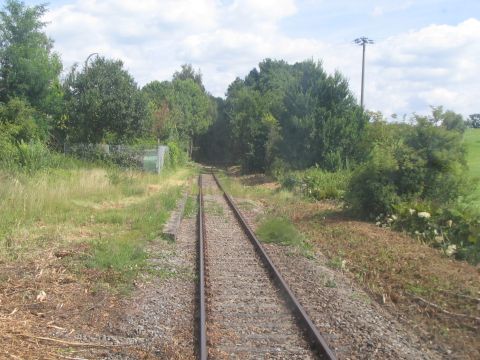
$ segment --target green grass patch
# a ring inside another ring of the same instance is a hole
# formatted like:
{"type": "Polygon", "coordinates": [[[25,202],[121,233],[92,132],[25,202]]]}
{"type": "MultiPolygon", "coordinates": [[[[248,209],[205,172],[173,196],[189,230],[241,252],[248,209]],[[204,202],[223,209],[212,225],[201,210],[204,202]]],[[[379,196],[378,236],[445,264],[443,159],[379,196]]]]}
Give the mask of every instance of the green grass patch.
{"type": "Polygon", "coordinates": [[[195,195],[189,195],[187,198],[184,211],[184,217],[189,218],[190,218],[194,217],[197,213],[198,209],[198,205],[197,198],[195,195]]]}
{"type": "Polygon", "coordinates": [[[262,241],[266,243],[272,243],[281,245],[294,247],[300,250],[303,255],[310,257],[312,248],[305,238],[288,219],[278,217],[270,217],[261,222],[256,232],[262,241]]]}

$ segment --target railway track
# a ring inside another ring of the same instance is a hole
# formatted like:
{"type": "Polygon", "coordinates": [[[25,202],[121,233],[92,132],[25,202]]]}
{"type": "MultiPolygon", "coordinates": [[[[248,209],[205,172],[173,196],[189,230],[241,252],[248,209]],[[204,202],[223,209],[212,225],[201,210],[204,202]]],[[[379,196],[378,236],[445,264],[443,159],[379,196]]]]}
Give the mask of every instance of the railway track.
{"type": "Polygon", "coordinates": [[[212,173],[199,176],[199,208],[198,212],[199,252],[199,333],[199,359],[248,358],[271,359],[335,359],[334,355],[273,264],[229,195],[224,192],[217,178],[212,173]]]}

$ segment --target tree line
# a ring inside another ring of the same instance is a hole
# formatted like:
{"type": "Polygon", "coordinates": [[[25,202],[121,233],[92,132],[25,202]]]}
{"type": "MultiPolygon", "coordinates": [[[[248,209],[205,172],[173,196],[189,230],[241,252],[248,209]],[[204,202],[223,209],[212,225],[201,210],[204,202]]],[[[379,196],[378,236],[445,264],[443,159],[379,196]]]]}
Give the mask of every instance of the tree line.
{"type": "Polygon", "coordinates": [[[39,143],[47,145],[53,149],[62,149],[64,143],[150,143],[174,141],[182,145],[191,153],[196,139],[216,118],[216,101],[204,88],[200,72],[193,69],[191,65],[183,65],[170,81],[154,81],[142,87],[138,86],[131,74],[125,69],[122,61],[101,56],[91,56],[88,62],[74,65],[62,79],[63,67],[60,56],[54,49],[54,42],[45,33],[45,23],[41,20],[47,9],[45,5],[29,6],[18,0],[7,0],[0,14],[0,151],[2,158],[14,155],[16,146],[20,144],[39,143]]]}

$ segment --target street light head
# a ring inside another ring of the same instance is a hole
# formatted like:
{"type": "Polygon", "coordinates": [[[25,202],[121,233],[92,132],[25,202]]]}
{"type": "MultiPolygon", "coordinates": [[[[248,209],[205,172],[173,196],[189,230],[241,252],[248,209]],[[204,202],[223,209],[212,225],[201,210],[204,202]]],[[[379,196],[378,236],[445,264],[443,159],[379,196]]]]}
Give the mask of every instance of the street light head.
{"type": "Polygon", "coordinates": [[[366,37],[359,37],[361,38],[357,38],[353,41],[358,45],[362,45],[363,46],[365,44],[373,44],[374,42],[373,40],[369,39],[366,37]]]}

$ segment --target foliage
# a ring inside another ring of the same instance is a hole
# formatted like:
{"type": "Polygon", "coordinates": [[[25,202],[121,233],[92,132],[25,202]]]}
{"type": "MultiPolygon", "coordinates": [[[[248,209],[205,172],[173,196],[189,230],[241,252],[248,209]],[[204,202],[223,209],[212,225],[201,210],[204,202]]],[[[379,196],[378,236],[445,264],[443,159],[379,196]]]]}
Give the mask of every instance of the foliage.
{"type": "Polygon", "coordinates": [[[0,101],[7,102],[10,97],[21,97],[40,110],[48,111],[45,100],[52,90],[52,86],[60,74],[62,67],[59,56],[52,52],[52,42],[42,30],[46,25],[41,20],[47,10],[44,4],[31,7],[26,7],[22,2],[15,0],[7,0],[4,7],[0,14],[0,101]]]}
{"type": "Polygon", "coordinates": [[[375,215],[383,213],[392,213],[394,207],[400,200],[395,187],[395,175],[399,169],[391,150],[375,147],[370,155],[370,158],[356,169],[353,174],[345,197],[348,204],[355,213],[361,216],[373,218],[375,215]]]}
{"type": "Polygon", "coordinates": [[[182,166],[186,163],[188,159],[187,152],[180,146],[178,142],[173,141],[169,141],[167,144],[168,148],[168,152],[166,160],[166,164],[165,164],[167,168],[172,168],[174,169],[180,166],[182,166]]]}
{"type": "Polygon", "coordinates": [[[268,243],[273,243],[286,246],[291,246],[299,249],[305,256],[310,257],[311,255],[311,246],[304,237],[288,219],[281,217],[266,217],[259,225],[256,231],[261,241],[268,243]]]}
{"type": "Polygon", "coordinates": [[[472,193],[472,199],[473,204],[480,208],[480,185],[477,180],[480,180],[480,129],[468,129],[464,136],[464,142],[467,149],[467,163],[469,171],[469,175],[472,179],[476,179],[477,185],[472,193]]]}
{"type": "MultiPolygon", "coordinates": [[[[356,169],[350,183],[346,198],[353,211],[362,216],[372,218],[380,214],[391,214],[395,206],[404,201],[430,201],[438,206],[450,203],[469,190],[469,184],[465,177],[466,170],[465,151],[460,134],[435,125],[433,121],[425,117],[415,116],[416,124],[405,128],[398,132],[389,134],[385,137],[379,136],[367,160],[356,169]]],[[[383,130],[383,126],[378,126],[376,130],[383,130]]]]}
{"type": "Polygon", "coordinates": [[[454,256],[458,259],[468,261],[475,264],[480,262],[480,213],[474,208],[460,201],[445,207],[437,207],[429,203],[424,202],[420,203],[401,203],[395,209],[395,214],[386,221],[394,228],[408,232],[419,239],[443,250],[444,253],[449,256],[454,256]]]}
{"type": "Polygon", "coordinates": [[[462,133],[466,130],[467,124],[464,120],[462,115],[454,112],[450,110],[444,111],[442,106],[432,106],[432,115],[427,119],[431,122],[435,124],[439,124],[443,127],[448,130],[453,130],[462,133]]]}
{"type": "Polygon", "coordinates": [[[216,116],[216,104],[212,97],[206,92],[202,82],[202,78],[200,73],[194,71],[191,65],[183,65],[181,71],[175,73],[171,82],[165,81],[162,82],[156,81],[151,82],[143,87],[142,91],[148,100],[153,113],[152,128],[154,135],[159,139],[164,140],[175,139],[189,144],[188,152],[190,156],[193,151],[194,145],[200,135],[206,132],[216,116]]]}
{"type": "Polygon", "coordinates": [[[299,171],[287,172],[283,174],[277,175],[282,186],[287,189],[301,193],[305,196],[316,200],[331,199],[341,199],[343,198],[348,185],[351,174],[351,171],[347,170],[341,170],[334,172],[328,172],[317,167],[313,167],[304,171],[299,171]]]}
{"type": "Polygon", "coordinates": [[[147,127],[147,121],[149,117],[147,103],[143,93],[139,91],[134,80],[128,72],[123,70],[123,62],[106,59],[102,57],[97,57],[80,71],[74,66],[64,83],[65,98],[67,103],[68,117],[68,134],[70,142],[96,143],[109,142],[120,143],[145,134],[147,127]]]}
{"type": "Polygon", "coordinates": [[[45,140],[47,136],[45,129],[40,128],[38,119],[39,113],[24,100],[19,98],[12,98],[6,103],[0,103],[0,125],[4,134],[8,134],[11,142],[17,143],[22,141],[26,142],[38,140],[45,140]]]}
{"type": "Polygon", "coordinates": [[[476,128],[480,128],[480,114],[478,113],[473,114],[469,115],[468,125],[473,128],[478,129],[476,128]]]}
{"type": "Polygon", "coordinates": [[[354,162],[359,158],[357,149],[359,142],[363,135],[367,117],[356,103],[345,78],[338,73],[327,75],[323,69],[321,63],[306,61],[290,65],[285,62],[268,59],[259,64],[259,69],[253,69],[244,80],[236,79],[229,87],[225,104],[225,117],[219,119],[220,124],[211,135],[220,133],[230,136],[231,144],[224,149],[230,155],[221,157],[229,159],[238,159],[244,171],[249,172],[271,170],[273,165],[279,161],[292,168],[301,169],[318,164],[322,169],[335,170],[345,167],[349,161],[354,162]]]}

